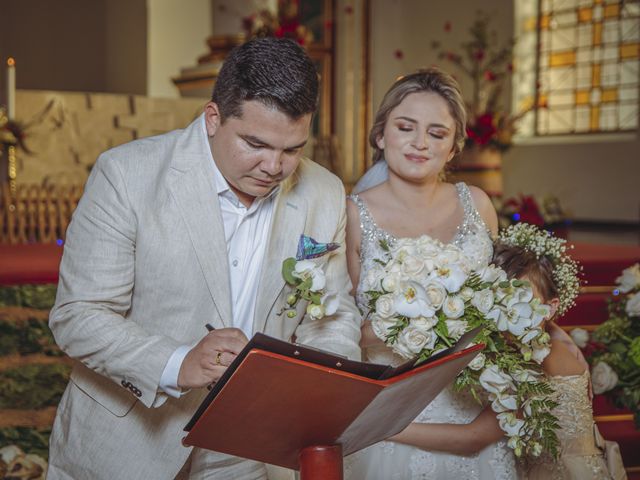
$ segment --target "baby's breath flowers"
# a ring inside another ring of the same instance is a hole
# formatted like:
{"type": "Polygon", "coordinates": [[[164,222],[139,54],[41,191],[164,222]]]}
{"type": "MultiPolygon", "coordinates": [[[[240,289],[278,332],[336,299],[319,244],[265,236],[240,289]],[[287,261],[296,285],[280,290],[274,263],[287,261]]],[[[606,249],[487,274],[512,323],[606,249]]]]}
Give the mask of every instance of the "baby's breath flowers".
{"type": "Polygon", "coordinates": [[[527,223],[518,223],[507,228],[500,233],[499,240],[506,245],[521,247],[535,254],[537,258],[546,257],[553,263],[553,279],[559,293],[560,303],[557,314],[561,315],[575,305],[575,299],[579,293],[580,283],[579,276],[581,269],[578,263],[569,256],[567,250],[573,246],[567,246],[566,240],[555,237],[549,232],[527,223]]]}

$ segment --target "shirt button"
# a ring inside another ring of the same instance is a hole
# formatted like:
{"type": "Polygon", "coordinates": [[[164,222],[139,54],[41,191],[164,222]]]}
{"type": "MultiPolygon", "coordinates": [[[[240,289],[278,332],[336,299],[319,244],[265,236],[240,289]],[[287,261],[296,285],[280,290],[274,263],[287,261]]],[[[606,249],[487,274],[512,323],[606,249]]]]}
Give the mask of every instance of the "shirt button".
{"type": "Polygon", "coordinates": [[[237,267],[239,262],[238,261],[236,258],[234,261],[233,259],[232,265],[235,267],[237,267]]]}

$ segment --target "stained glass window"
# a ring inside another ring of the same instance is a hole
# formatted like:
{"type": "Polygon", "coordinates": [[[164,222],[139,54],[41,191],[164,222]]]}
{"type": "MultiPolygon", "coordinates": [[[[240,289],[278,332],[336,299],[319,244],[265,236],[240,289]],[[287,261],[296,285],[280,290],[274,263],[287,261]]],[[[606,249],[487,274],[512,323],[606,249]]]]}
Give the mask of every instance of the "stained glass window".
{"type": "Polygon", "coordinates": [[[541,107],[533,110],[522,127],[526,134],[541,135],[635,131],[638,127],[638,98],[640,79],[640,0],[541,0],[534,2],[524,0],[517,3],[516,9],[518,45],[516,52],[516,75],[514,83],[514,97],[516,109],[525,109],[536,104],[541,107]]]}

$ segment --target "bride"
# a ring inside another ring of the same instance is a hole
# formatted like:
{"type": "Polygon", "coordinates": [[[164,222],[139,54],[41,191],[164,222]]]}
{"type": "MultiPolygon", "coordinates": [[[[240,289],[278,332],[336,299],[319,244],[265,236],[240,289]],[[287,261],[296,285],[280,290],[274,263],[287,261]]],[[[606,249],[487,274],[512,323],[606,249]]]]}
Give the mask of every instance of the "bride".
{"type": "MultiPolygon", "coordinates": [[[[367,315],[367,302],[361,282],[376,258],[382,258],[381,239],[391,244],[398,239],[426,235],[445,244],[453,244],[461,248],[474,268],[488,265],[492,255],[492,238],[497,232],[497,215],[488,196],[481,190],[463,183],[453,184],[441,181],[446,165],[464,147],[466,112],[457,82],[449,75],[437,69],[429,69],[400,78],[385,95],[369,137],[376,164],[357,186],[347,205],[347,261],[359,309],[367,315]]],[[[513,453],[507,446],[491,407],[484,409],[469,395],[454,392],[450,385],[404,431],[388,440],[372,446],[345,459],[345,480],[372,479],[511,479],[517,477],[513,453]],[[458,427],[473,423],[472,436],[458,427]]],[[[364,321],[362,345],[366,360],[377,363],[397,364],[402,361],[374,334],[370,322],[364,321]]]]}

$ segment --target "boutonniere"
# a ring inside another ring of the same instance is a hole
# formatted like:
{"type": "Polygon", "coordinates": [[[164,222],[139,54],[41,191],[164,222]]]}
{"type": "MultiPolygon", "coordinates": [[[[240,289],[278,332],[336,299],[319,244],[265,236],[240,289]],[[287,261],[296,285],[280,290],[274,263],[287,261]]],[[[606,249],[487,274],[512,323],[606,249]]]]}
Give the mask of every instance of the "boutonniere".
{"type": "Polygon", "coordinates": [[[294,318],[297,314],[295,307],[301,299],[309,302],[305,313],[313,320],[318,320],[325,316],[334,314],[337,310],[339,301],[337,295],[329,293],[325,290],[326,282],[326,277],[324,272],[312,259],[318,258],[339,248],[339,243],[320,243],[303,234],[300,238],[296,256],[285,259],[282,266],[282,274],[285,281],[294,290],[287,296],[286,305],[280,313],[285,313],[290,318],[294,318]]]}

